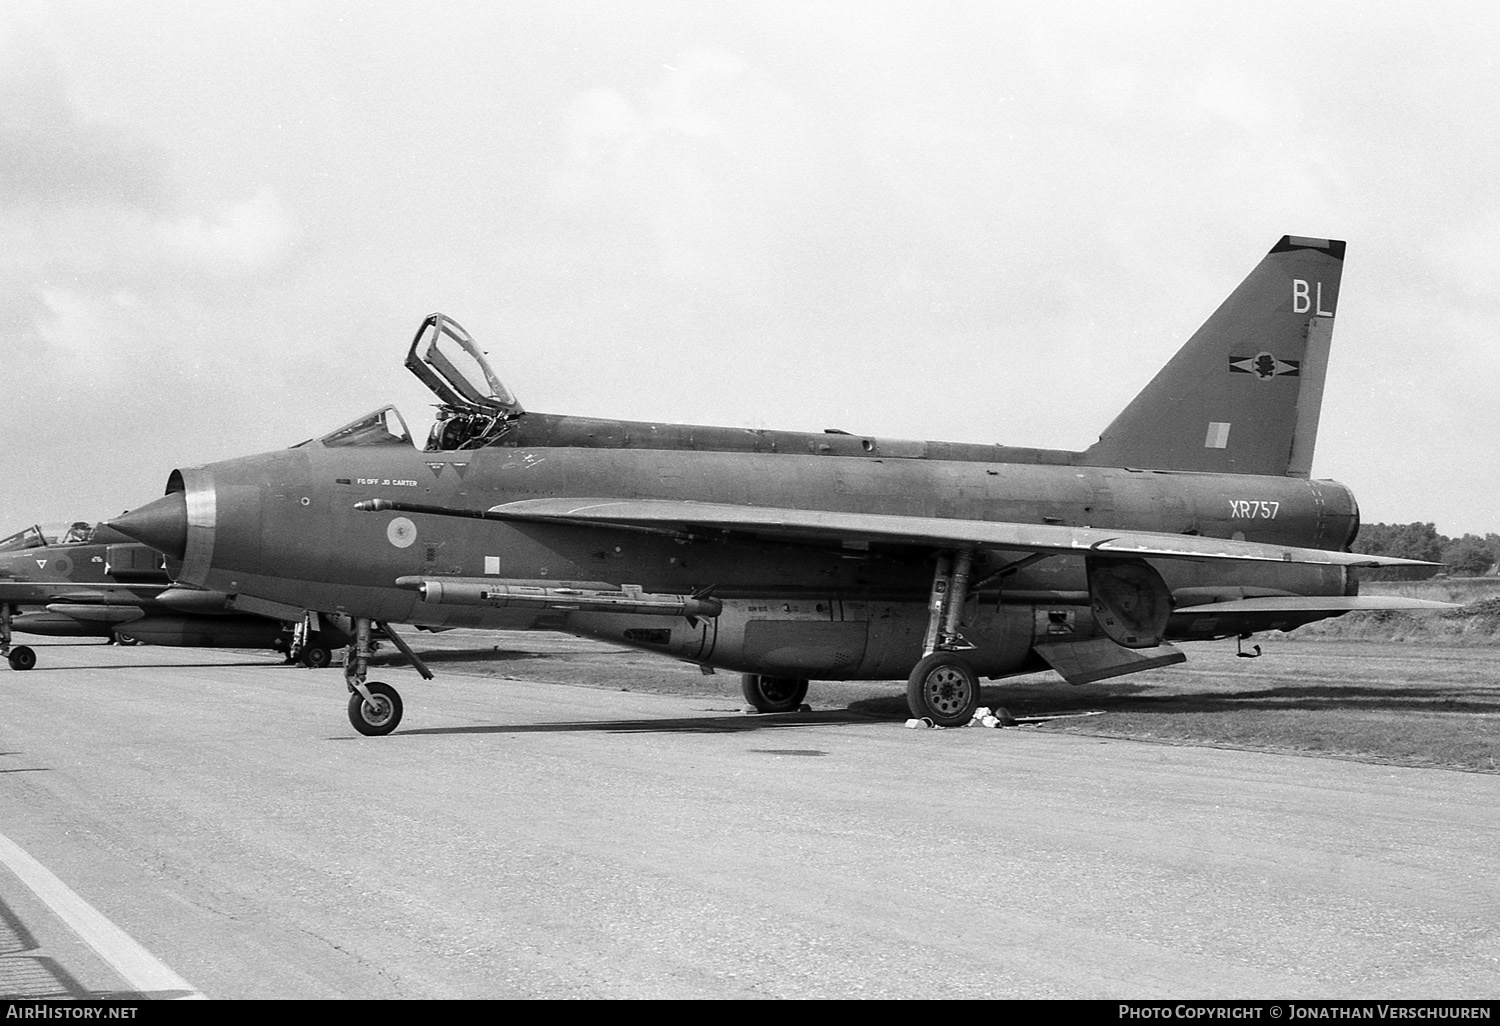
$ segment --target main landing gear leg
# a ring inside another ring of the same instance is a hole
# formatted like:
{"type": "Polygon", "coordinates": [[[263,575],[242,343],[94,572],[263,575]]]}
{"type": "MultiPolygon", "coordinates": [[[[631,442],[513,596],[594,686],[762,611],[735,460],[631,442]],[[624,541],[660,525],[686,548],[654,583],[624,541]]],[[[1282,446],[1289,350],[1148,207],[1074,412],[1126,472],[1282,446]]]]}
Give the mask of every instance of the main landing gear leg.
{"type": "Polygon", "coordinates": [[[345,665],[345,681],[350,692],[348,715],[351,723],[357,731],[368,736],[383,736],[393,731],[399,723],[403,712],[402,700],[395,689],[381,682],[366,682],[370,657],[373,651],[371,634],[372,622],[369,618],[354,618],[354,637],[348,649],[345,665]]]}
{"type": "Polygon", "coordinates": [[[959,632],[963,608],[967,599],[973,564],[973,550],[960,550],[956,554],[942,553],[938,557],[929,604],[929,622],[924,644],[924,657],[913,670],[908,680],[908,705],[914,717],[929,719],[937,726],[962,726],[972,719],[979,702],[979,681],[969,662],[958,653],[975,648],[959,632]]]}
{"type": "Polygon", "coordinates": [[[12,669],[20,671],[29,670],[35,666],[37,659],[34,649],[24,645],[11,648],[12,635],[12,617],[14,613],[14,607],[7,603],[0,603],[0,656],[6,657],[12,669]]]}
{"type": "Polygon", "coordinates": [[[310,613],[306,611],[293,629],[286,656],[287,662],[296,663],[303,652],[312,629],[310,622],[310,613]]]}
{"type": "Polygon", "coordinates": [[[288,660],[299,663],[310,668],[321,668],[329,666],[332,661],[332,653],[324,639],[319,614],[313,611],[307,611],[295,629],[288,653],[288,660]]]}

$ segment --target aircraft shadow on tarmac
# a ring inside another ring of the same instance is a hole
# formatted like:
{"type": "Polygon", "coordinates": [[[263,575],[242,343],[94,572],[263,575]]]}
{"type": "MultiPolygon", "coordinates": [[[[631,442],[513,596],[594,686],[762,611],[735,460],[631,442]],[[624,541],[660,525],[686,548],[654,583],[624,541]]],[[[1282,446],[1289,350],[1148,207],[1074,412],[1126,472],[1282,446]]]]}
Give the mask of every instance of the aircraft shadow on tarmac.
{"type": "Polygon", "coordinates": [[[217,662],[169,663],[129,662],[117,664],[91,664],[87,667],[73,666],[47,666],[39,665],[28,671],[28,675],[62,671],[74,672],[80,669],[99,670],[180,669],[231,668],[253,669],[258,668],[287,668],[285,662],[245,661],[243,662],[217,662]]]}
{"type": "Polygon", "coordinates": [[[11,1000],[93,1000],[167,999],[186,996],[186,992],[141,992],[90,989],[68,972],[56,959],[39,953],[42,947],[26,925],[4,901],[0,899],[0,998],[11,1000]]]}
{"type": "MultiPolygon", "coordinates": [[[[553,723],[477,725],[457,727],[417,728],[397,731],[391,736],[470,734],[500,734],[576,732],[633,733],[739,733],[812,726],[871,723],[883,718],[848,709],[795,713],[754,715],[748,714],[652,719],[577,721],[553,723]]],[[[346,735],[329,740],[357,740],[346,735]]]]}
{"type": "MultiPolygon", "coordinates": [[[[550,653],[533,651],[501,649],[497,648],[438,649],[417,649],[424,663],[457,663],[506,662],[530,660],[549,660],[579,658],[578,653],[550,653]]],[[[370,665],[405,666],[407,661],[400,653],[381,651],[370,659],[370,665]]]]}
{"type": "MultiPolygon", "coordinates": [[[[1208,689],[1188,693],[1162,694],[1162,685],[1115,682],[1069,687],[1054,680],[985,686],[980,704],[1007,711],[1019,720],[1067,717],[1084,713],[1135,712],[1175,715],[1251,711],[1351,712],[1370,711],[1493,715],[1500,711],[1500,686],[1402,687],[1308,684],[1260,688],[1208,689]]],[[[739,733],[836,724],[904,723],[910,714],[900,682],[891,682],[891,694],[855,699],[842,708],[799,713],[761,715],[743,714],[627,720],[572,721],[557,723],[501,723],[471,726],[398,729],[400,735],[583,732],[632,733],[739,733]]],[[[494,651],[441,653],[453,662],[493,660],[498,656],[494,651]]],[[[504,652],[513,659],[545,657],[538,653],[504,652]]]]}

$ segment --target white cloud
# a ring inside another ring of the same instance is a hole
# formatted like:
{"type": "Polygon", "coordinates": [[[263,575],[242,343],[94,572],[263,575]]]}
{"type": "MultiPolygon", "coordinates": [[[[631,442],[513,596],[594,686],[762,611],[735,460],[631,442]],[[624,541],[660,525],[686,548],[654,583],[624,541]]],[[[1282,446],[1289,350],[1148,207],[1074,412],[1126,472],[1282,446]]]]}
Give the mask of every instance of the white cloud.
{"type": "Polygon", "coordinates": [[[300,234],[297,225],[273,189],[264,185],[248,200],[220,203],[210,215],[191,215],[159,226],[159,235],[171,256],[216,275],[254,275],[276,270],[285,265],[294,255],[300,234]]]}
{"type": "Polygon", "coordinates": [[[33,46],[30,34],[16,32],[0,38],[0,209],[63,207],[80,204],[129,208],[152,208],[160,202],[166,187],[162,155],[155,148],[115,127],[90,121],[82,116],[69,97],[65,75],[45,47],[33,46]]]}
{"type": "MultiPolygon", "coordinates": [[[[1497,93],[1495,13],[1275,3],[1248,9],[1156,1],[1126,6],[950,3],[593,4],[423,5],[302,6],[246,0],[232,11],[74,0],[35,4],[30,34],[0,56],[0,374],[14,382],[20,358],[114,374],[99,402],[136,403],[159,392],[167,365],[195,439],[226,430],[219,454],[257,447],[230,417],[236,409],[334,424],[402,387],[401,338],[424,312],[444,308],[505,349],[506,375],[535,409],[818,427],[823,421],[890,434],[1083,446],[1282,232],[1345,237],[1352,243],[1318,473],[1355,478],[1369,519],[1437,519],[1444,530],[1496,528],[1485,497],[1423,451],[1428,431],[1384,426],[1397,401],[1422,425],[1461,416],[1467,439],[1500,432],[1494,404],[1443,400],[1493,368],[1500,206],[1491,182],[1500,139],[1484,104],[1497,93]]],[[[288,442],[279,423],[253,437],[288,442]]]]}
{"type": "MultiPolygon", "coordinates": [[[[1456,292],[1466,299],[1488,303],[1487,315],[1492,319],[1498,311],[1496,305],[1500,300],[1500,209],[1479,212],[1471,219],[1441,231],[1422,248],[1430,273],[1449,281],[1456,292]]],[[[1500,324],[1491,321],[1488,334],[1492,342],[1500,333],[1500,324]]]]}
{"type": "Polygon", "coordinates": [[[1286,130],[1301,125],[1302,117],[1294,98],[1286,89],[1276,89],[1265,77],[1221,64],[1214,64],[1204,70],[1192,85],[1192,102],[1198,109],[1245,131],[1286,130]]]}
{"type": "Polygon", "coordinates": [[[686,50],[658,67],[652,84],[632,93],[597,85],[578,92],[570,107],[563,127],[564,157],[551,176],[550,194],[557,211],[594,230],[590,241],[632,253],[633,274],[645,270],[670,287],[735,286],[744,266],[735,267],[758,247],[740,232],[749,219],[759,217],[786,200],[777,194],[787,163],[800,164],[786,151],[799,145],[767,113],[786,104],[778,92],[752,74],[746,60],[720,49],[699,47],[686,50]]]}

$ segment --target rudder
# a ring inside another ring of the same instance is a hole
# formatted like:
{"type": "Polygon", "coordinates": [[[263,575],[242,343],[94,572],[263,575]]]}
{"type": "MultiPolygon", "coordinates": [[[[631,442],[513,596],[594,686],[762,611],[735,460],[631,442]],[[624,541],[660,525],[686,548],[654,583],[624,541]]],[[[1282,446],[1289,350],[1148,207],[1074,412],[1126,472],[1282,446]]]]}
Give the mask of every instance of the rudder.
{"type": "Polygon", "coordinates": [[[1345,249],[1343,241],[1285,236],[1079,459],[1083,465],[1302,477],[1310,476],[1345,249]]]}

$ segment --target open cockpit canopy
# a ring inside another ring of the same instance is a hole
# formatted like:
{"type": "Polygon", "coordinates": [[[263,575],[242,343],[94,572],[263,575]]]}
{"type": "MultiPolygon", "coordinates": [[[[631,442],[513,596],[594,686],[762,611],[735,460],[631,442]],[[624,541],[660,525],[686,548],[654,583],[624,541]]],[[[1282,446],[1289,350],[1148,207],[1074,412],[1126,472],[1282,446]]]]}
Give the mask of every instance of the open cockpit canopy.
{"type": "Polygon", "coordinates": [[[406,360],[406,366],[448,406],[458,410],[513,414],[523,413],[521,406],[495,374],[472,337],[456,322],[440,313],[433,313],[425,319],[417,332],[406,360]]]}
{"type": "MultiPolygon", "coordinates": [[[[426,451],[475,449],[500,439],[509,424],[525,411],[495,374],[477,344],[460,325],[438,312],[423,319],[404,363],[439,398],[437,418],[426,444],[426,451]]],[[[406,423],[394,406],[384,406],[316,439],[318,443],[330,447],[415,445],[406,423]]]]}
{"type": "Polygon", "coordinates": [[[430,451],[480,448],[494,441],[504,432],[507,425],[525,411],[490,367],[477,343],[458,323],[440,313],[433,313],[423,321],[414,339],[405,364],[440,400],[437,421],[425,447],[430,451]]]}

